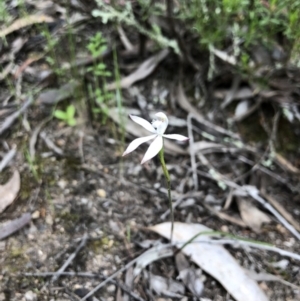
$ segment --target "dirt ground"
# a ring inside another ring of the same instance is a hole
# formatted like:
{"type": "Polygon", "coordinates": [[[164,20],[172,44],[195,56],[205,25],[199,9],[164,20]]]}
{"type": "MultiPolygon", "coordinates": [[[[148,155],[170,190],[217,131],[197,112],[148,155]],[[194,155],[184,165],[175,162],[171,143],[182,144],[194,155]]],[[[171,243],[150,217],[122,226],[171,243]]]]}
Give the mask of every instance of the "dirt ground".
{"type": "MultiPolygon", "coordinates": [[[[82,76],[82,101],[77,103],[74,96],[68,97],[58,105],[63,107],[71,102],[76,105],[78,122],[74,128],[52,117],[54,105],[42,103],[40,96],[46,89],[62,87],[66,82],[57,79],[46,85],[35,82],[29,69],[24,68],[22,81],[13,80],[14,88],[22,88],[21,97],[16,97],[6,83],[0,87],[0,127],[24,102],[26,93],[38,86],[41,90],[34,94],[34,101],[0,136],[0,162],[11,148],[16,148],[16,154],[0,174],[0,184],[4,185],[16,170],[20,173],[21,185],[17,198],[0,215],[1,224],[17,219],[25,213],[30,213],[30,220],[24,227],[0,241],[0,301],[16,300],[79,300],[108,277],[136,258],[158,240],[167,244],[166,240],[146,228],[170,220],[170,215],[161,216],[169,209],[166,183],[157,157],[141,166],[141,160],[148,146],[144,144],[126,157],[121,157],[125,147],[135,138],[127,127],[129,117],[125,114],[125,142],[122,135],[122,124],[109,115],[105,123],[99,114],[91,118],[88,97],[85,87],[89,78],[82,76]],[[34,162],[30,158],[30,141],[38,128],[34,162]],[[64,274],[55,273],[63,268],[64,274]]],[[[151,121],[151,114],[162,110],[171,118],[167,132],[189,136],[188,127],[192,124],[193,140],[188,144],[176,144],[182,153],[166,149],[166,161],[171,177],[173,202],[182,197],[185,205],[175,208],[175,221],[191,224],[198,223],[217,231],[229,233],[237,237],[265,242],[296,254],[300,253],[300,241],[269,211],[250,197],[230,196],[234,189],[223,179],[218,179],[212,171],[217,172],[241,186],[252,185],[275,199],[291,217],[293,221],[299,222],[300,212],[299,160],[300,150],[300,121],[289,122],[282,113],[279,101],[267,98],[260,102],[260,95],[248,97],[252,103],[260,103],[252,113],[238,121],[230,121],[236,114],[237,99],[222,110],[223,93],[229,93],[234,74],[226,70],[224,63],[220,62],[221,72],[211,81],[204,79],[208,95],[202,102],[195,98],[195,92],[201,85],[191,68],[186,66],[177,68],[181,61],[171,52],[147,78],[122,91],[124,108],[131,110],[138,109],[141,116],[151,121]],[[270,220],[261,225],[255,220],[259,213],[248,212],[248,218],[242,214],[240,199],[252,204],[270,220]],[[196,155],[197,186],[195,181],[189,148],[196,144],[202,155],[196,155]],[[191,114],[184,104],[185,96],[209,124],[196,116],[191,122],[187,119],[191,114]],[[243,146],[239,148],[235,139],[219,130],[217,126],[239,136],[243,146]],[[217,151],[209,151],[198,142],[219,144],[217,151]],[[277,157],[270,150],[270,140],[275,145],[277,157]],[[178,85],[183,87],[186,95],[180,95],[178,85]],[[228,208],[223,207],[231,200],[228,208]],[[203,162],[204,155],[208,163],[203,162]]],[[[200,298],[187,289],[182,297],[161,296],[151,289],[149,275],[153,274],[169,279],[176,279],[178,271],[174,255],[150,263],[134,282],[127,295],[126,271],[120,273],[87,300],[233,300],[229,293],[209,274],[202,272],[204,288],[200,298]]],[[[299,261],[279,254],[260,249],[235,248],[227,244],[226,248],[244,269],[277,275],[282,281],[259,280],[258,284],[270,300],[300,300],[300,278],[299,261]]],[[[148,53],[143,59],[136,54],[129,59],[119,49],[121,77],[129,73],[156,52],[148,53]]],[[[286,69],[280,75],[273,73],[273,79],[290,80],[290,94],[297,109],[300,105],[294,92],[300,88],[295,78],[286,78],[289,73],[286,69]]],[[[86,21],[76,34],[83,38],[92,26],[95,33],[98,29],[95,21],[86,21]]],[[[21,50],[14,62],[18,66],[22,65],[30,52],[28,48],[21,50]]],[[[9,44],[19,36],[18,32],[8,38],[9,44]]],[[[108,66],[112,64],[113,54],[105,58],[108,66]]],[[[40,70],[45,60],[32,65],[40,70]]],[[[2,57],[9,51],[8,47],[1,51],[2,57]]],[[[240,86],[251,86],[244,80],[240,86]]],[[[107,38],[112,29],[104,31],[107,38]]],[[[198,268],[195,263],[189,262],[193,268],[198,268]]],[[[65,57],[60,57],[61,61],[68,62],[65,57]]],[[[67,42],[62,36],[61,45],[67,42]]]]}

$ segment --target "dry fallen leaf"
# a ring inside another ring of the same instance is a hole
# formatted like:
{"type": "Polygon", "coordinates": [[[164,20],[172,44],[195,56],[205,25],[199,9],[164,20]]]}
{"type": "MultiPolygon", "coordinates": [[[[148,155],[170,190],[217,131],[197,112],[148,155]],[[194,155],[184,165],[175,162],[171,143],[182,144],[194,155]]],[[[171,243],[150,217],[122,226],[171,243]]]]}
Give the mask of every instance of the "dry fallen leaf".
{"type": "MultiPolygon", "coordinates": [[[[211,244],[211,238],[207,235],[200,235],[195,239],[196,242],[186,245],[181,251],[188,256],[206,272],[219,281],[222,286],[228,291],[235,300],[240,301],[267,301],[268,299],[257,283],[250,278],[243,269],[223,246],[211,244]]],[[[178,222],[174,222],[173,243],[180,247],[201,232],[213,231],[209,228],[200,224],[187,224],[178,222]]],[[[148,228],[166,238],[170,238],[171,226],[170,222],[163,223],[148,228]]]]}
{"type": "Polygon", "coordinates": [[[19,171],[15,170],[13,175],[7,183],[3,185],[0,185],[0,213],[2,212],[13,202],[17,195],[20,189],[20,176],[19,171]]]}
{"type": "Polygon", "coordinates": [[[268,215],[267,215],[256,207],[255,206],[250,200],[240,199],[242,198],[237,198],[237,201],[241,216],[246,225],[248,225],[251,229],[257,233],[259,233],[262,225],[264,223],[269,223],[271,220],[268,215]]]}
{"type": "MultiPolygon", "coordinates": [[[[129,267],[126,271],[125,280],[125,284],[129,290],[133,291],[134,290],[133,286],[134,282],[133,267],[129,267]]],[[[123,298],[119,300],[126,301],[130,301],[131,299],[129,295],[125,294],[124,294],[123,298]]]]}
{"type": "Polygon", "coordinates": [[[157,244],[150,249],[145,252],[141,255],[139,257],[137,261],[136,260],[136,265],[133,271],[133,276],[136,277],[142,272],[144,268],[153,262],[162,259],[162,258],[171,257],[173,254],[172,246],[171,245],[157,244]]]}
{"type": "Polygon", "coordinates": [[[284,169],[288,171],[293,173],[298,174],[300,173],[300,170],[297,168],[290,162],[281,155],[278,153],[275,154],[275,159],[278,165],[282,167],[284,169]]]}
{"type": "Polygon", "coordinates": [[[213,53],[222,60],[232,65],[236,65],[237,62],[235,57],[231,55],[230,55],[224,51],[220,50],[217,49],[212,46],[211,45],[210,50],[213,53]]]}
{"type": "Polygon", "coordinates": [[[139,66],[139,68],[129,75],[124,78],[122,78],[120,82],[115,82],[107,85],[107,89],[108,91],[116,89],[120,87],[121,88],[128,88],[133,84],[136,82],[145,78],[152,73],[160,62],[169,54],[169,49],[165,49],[156,54],[148,59],[139,66]]]}
{"type": "Polygon", "coordinates": [[[73,94],[74,96],[74,92],[79,86],[79,82],[77,81],[70,81],[69,83],[65,84],[59,88],[57,89],[50,89],[41,93],[38,98],[37,101],[38,103],[48,105],[52,105],[71,97],[73,94]]]}
{"type": "Polygon", "coordinates": [[[22,216],[16,219],[8,221],[5,223],[0,225],[0,240],[1,240],[9,236],[17,231],[21,229],[28,224],[31,220],[31,214],[29,213],[24,213],[22,216]]]}
{"type": "Polygon", "coordinates": [[[53,18],[50,17],[45,15],[30,15],[23,18],[18,19],[15,21],[9,26],[0,30],[0,38],[2,38],[11,33],[22,28],[33,24],[40,23],[49,22],[53,22],[53,18]]]}

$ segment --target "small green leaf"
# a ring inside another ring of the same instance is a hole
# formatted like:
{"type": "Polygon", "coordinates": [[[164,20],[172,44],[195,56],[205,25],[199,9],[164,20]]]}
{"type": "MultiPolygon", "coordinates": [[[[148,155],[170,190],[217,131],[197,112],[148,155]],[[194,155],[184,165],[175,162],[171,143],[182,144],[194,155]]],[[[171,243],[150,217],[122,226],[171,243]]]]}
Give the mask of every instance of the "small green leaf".
{"type": "Polygon", "coordinates": [[[104,70],[106,67],[107,66],[103,63],[99,63],[97,66],[97,69],[100,70],[104,70]]]}
{"type": "Polygon", "coordinates": [[[68,119],[67,118],[67,114],[63,111],[59,110],[55,110],[54,112],[54,116],[59,119],[64,120],[68,119]]]}
{"type": "Polygon", "coordinates": [[[73,118],[75,114],[75,109],[74,105],[70,105],[67,107],[66,114],[68,118],[69,119],[73,118]]]}
{"type": "Polygon", "coordinates": [[[76,119],[72,118],[73,119],[68,119],[68,122],[67,122],[69,126],[75,126],[76,124],[76,119]]]}

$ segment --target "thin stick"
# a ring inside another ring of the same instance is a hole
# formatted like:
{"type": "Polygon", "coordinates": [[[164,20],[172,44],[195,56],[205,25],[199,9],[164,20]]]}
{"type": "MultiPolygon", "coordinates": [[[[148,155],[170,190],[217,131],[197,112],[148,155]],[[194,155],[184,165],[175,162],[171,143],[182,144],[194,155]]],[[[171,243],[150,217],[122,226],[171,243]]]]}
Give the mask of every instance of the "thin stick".
{"type": "Polygon", "coordinates": [[[144,253],[142,254],[127,264],[122,268],[117,271],[110,276],[108,277],[102,282],[97,286],[81,299],[79,300],[82,301],[86,300],[91,296],[95,294],[93,293],[95,293],[106,284],[112,280],[116,277],[122,272],[126,270],[130,267],[134,265],[143,255],[144,257],[144,253]]]}
{"type": "Polygon", "coordinates": [[[5,155],[0,163],[0,172],[2,172],[4,168],[8,165],[11,160],[12,160],[16,153],[16,146],[15,146],[6,154],[5,155]]]}
{"type": "Polygon", "coordinates": [[[33,98],[30,96],[23,104],[20,108],[20,109],[8,116],[3,122],[0,127],[0,135],[9,128],[18,117],[33,103],[33,98]]]}
{"type": "Polygon", "coordinates": [[[56,274],[52,277],[51,282],[53,282],[57,280],[64,271],[70,264],[74,259],[78,253],[85,245],[87,241],[88,236],[89,235],[85,234],[82,239],[81,242],[74,252],[71,254],[67,260],[57,272],[54,273],[56,274]]]}

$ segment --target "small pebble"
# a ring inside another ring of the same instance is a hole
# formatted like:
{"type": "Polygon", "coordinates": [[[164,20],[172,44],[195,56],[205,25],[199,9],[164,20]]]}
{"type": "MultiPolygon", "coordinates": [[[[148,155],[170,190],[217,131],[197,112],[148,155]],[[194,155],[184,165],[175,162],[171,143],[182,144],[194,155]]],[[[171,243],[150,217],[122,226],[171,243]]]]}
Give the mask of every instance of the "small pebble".
{"type": "Polygon", "coordinates": [[[159,189],[161,185],[161,184],[157,182],[158,183],[156,183],[153,185],[154,189],[159,189]]]}
{"type": "Polygon", "coordinates": [[[33,218],[31,219],[36,219],[40,218],[40,211],[37,210],[33,212],[31,217],[33,218]]]}
{"type": "Polygon", "coordinates": [[[27,236],[28,240],[33,241],[35,238],[36,237],[32,234],[28,234],[27,236]]]}
{"type": "Polygon", "coordinates": [[[102,198],[106,198],[106,191],[103,189],[98,189],[97,192],[98,196],[102,198]]]}
{"type": "Polygon", "coordinates": [[[221,227],[221,231],[224,232],[228,233],[229,231],[229,229],[227,225],[222,225],[221,227]]]}
{"type": "Polygon", "coordinates": [[[84,205],[88,204],[88,201],[90,201],[86,198],[81,198],[81,203],[84,205]]]}
{"type": "Polygon", "coordinates": [[[47,224],[51,226],[53,225],[53,219],[51,215],[47,215],[45,219],[46,223],[47,224]]]}
{"type": "Polygon", "coordinates": [[[63,139],[60,139],[56,140],[56,142],[58,146],[64,146],[65,144],[65,140],[63,139]]]}
{"type": "Polygon", "coordinates": [[[36,301],[37,299],[37,295],[31,291],[27,291],[25,294],[25,300],[28,301],[36,301]]]}
{"type": "Polygon", "coordinates": [[[67,186],[68,182],[65,180],[59,180],[61,181],[57,181],[59,182],[57,183],[60,188],[63,189],[67,186]]]}

